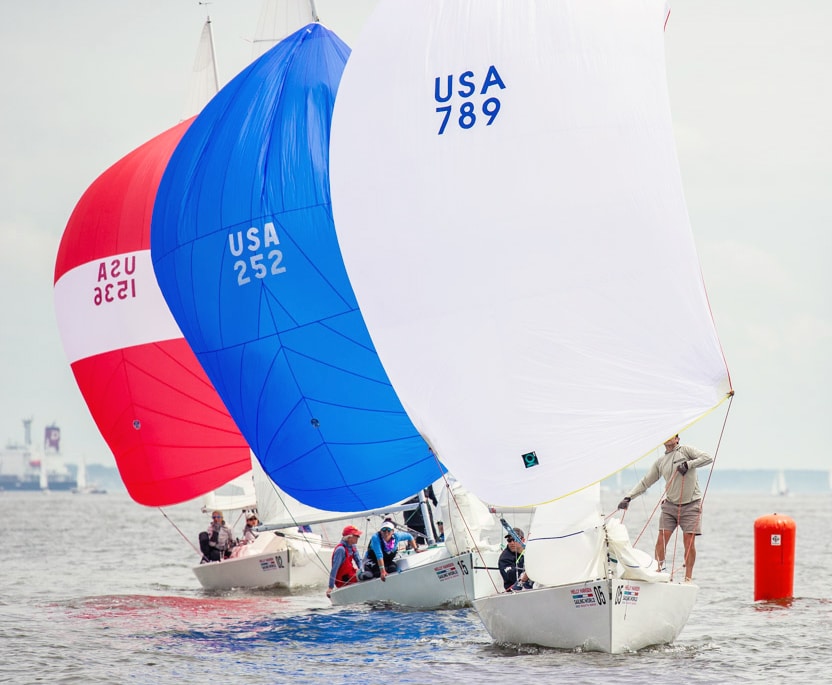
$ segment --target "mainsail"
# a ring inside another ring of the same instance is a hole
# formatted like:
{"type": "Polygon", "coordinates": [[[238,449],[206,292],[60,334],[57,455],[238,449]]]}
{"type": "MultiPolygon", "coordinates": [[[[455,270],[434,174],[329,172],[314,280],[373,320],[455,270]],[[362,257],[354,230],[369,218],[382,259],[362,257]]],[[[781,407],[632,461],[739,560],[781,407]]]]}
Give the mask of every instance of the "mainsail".
{"type": "Polygon", "coordinates": [[[509,0],[404,3],[382,0],[359,40],[343,76],[332,120],[331,175],[334,220],[349,275],[378,353],[411,419],[455,477],[484,500],[505,505],[538,504],[580,490],[633,462],[719,404],[732,390],[706,296],[684,200],[671,122],[664,64],[665,0],[524,2],[509,0]]]}
{"type": "Polygon", "coordinates": [[[191,122],[187,120],[154,138],[112,165],[83,193],[68,222],[56,257],[54,298],[60,333],[73,373],[99,431],[111,449],[128,492],[135,501],[150,506],[168,505],[197,497],[247,471],[251,466],[249,449],[173,319],[158,288],[150,259],[150,218],[160,178],[174,148],[191,122]]]}
{"type": "Polygon", "coordinates": [[[307,505],[331,511],[367,510],[404,499],[441,476],[440,468],[402,408],[373,347],[344,268],[332,222],[328,170],[330,116],[349,48],[331,31],[313,23],[286,38],[231,81],[199,115],[175,151],[162,180],[153,216],[151,247],[154,268],[163,293],[181,329],[269,477],[286,493],[307,505]]]}

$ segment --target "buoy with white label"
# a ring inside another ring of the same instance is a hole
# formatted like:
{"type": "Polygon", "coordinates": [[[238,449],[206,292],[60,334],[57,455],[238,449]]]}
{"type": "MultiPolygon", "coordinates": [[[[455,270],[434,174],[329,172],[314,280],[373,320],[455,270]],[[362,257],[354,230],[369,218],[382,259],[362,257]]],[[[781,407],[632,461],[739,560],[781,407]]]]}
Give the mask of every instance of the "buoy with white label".
{"type": "Polygon", "coordinates": [[[755,564],[754,600],[775,600],[793,597],[794,562],[795,550],[796,524],[789,516],[775,514],[759,517],[754,523],[755,564]]]}

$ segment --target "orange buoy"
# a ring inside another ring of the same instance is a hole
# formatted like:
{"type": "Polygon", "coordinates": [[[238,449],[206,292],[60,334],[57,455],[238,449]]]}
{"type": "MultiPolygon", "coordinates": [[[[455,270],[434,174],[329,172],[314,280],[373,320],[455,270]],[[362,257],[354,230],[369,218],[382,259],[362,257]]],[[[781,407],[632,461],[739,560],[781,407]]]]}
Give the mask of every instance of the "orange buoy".
{"type": "Polygon", "coordinates": [[[754,523],[755,564],[754,600],[773,600],[793,597],[794,564],[796,528],[795,521],[789,517],[776,514],[759,517],[754,523]]]}

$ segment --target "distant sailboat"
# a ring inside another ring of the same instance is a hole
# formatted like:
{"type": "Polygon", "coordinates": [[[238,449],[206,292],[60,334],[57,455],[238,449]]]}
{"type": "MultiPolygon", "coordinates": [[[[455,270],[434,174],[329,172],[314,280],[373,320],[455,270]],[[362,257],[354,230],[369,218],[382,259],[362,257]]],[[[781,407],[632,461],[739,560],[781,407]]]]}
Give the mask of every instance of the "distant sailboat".
{"type": "Polygon", "coordinates": [[[775,475],[772,483],[771,494],[778,496],[787,496],[789,493],[789,489],[787,485],[786,478],[784,470],[780,469],[775,475]]]}
{"type": "Polygon", "coordinates": [[[75,494],[106,494],[106,490],[93,483],[88,483],[87,475],[86,460],[84,456],[81,456],[77,466],[77,486],[71,491],[75,494]]]}

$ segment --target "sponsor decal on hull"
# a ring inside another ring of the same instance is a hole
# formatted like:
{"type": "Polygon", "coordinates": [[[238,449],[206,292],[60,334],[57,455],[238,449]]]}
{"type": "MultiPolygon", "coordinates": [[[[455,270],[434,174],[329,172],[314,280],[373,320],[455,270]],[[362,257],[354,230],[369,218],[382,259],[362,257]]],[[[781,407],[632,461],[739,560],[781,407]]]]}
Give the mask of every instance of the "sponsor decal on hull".
{"type": "Polygon", "coordinates": [[[617,604],[637,604],[640,590],[640,586],[627,584],[628,585],[619,586],[617,593],[617,604]]]}
{"type": "Polygon", "coordinates": [[[455,578],[459,576],[459,572],[453,562],[450,562],[433,568],[440,583],[455,578]]]}
{"type": "Polygon", "coordinates": [[[571,589],[572,598],[574,605],[579,608],[590,606],[596,606],[597,602],[592,587],[584,587],[584,588],[571,589]]]}
{"type": "Polygon", "coordinates": [[[282,556],[278,555],[274,556],[271,556],[260,559],[261,571],[273,571],[279,568],[284,568],[285,564],[282,556]]]}

